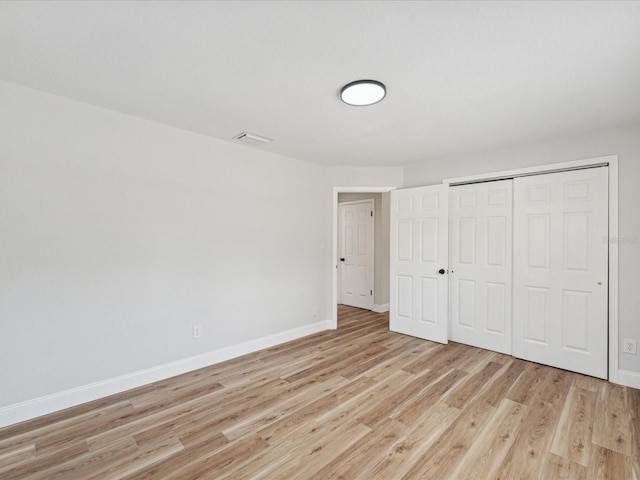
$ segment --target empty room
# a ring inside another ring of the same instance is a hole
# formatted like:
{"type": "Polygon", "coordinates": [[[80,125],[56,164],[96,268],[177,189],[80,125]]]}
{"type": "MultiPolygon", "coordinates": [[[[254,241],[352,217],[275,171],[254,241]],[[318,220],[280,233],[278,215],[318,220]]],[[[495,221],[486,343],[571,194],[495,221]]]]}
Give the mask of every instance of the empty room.
{"type": "Polygon", "coordinates": [[[640,53],[640,1],[20,1],[0,1],[0,479],[385,479],[640,479],[640,53]]]}

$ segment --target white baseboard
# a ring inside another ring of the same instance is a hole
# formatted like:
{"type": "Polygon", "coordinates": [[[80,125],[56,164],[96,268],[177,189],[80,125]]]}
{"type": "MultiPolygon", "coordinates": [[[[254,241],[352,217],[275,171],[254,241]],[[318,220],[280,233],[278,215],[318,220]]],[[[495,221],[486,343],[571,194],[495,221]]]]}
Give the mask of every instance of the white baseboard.
{"type": "Polygon", "coordinates": [[[0,428],[14,424],[125,391],[234,358],[319,332],[330,328],[329,320],[308,325],[202,354],[102,381],[97,382],[38,398],[0,408],[0,428]]]}
{"type": "Polygon", "coordinates": [[[626,386],[635,388],[640,390],[640,373],[630,371],[622,370],[618,370],[618,377],[616,383],[626,386]]]}
{"type": "Polygon", "coordinates": [[[381,313],[388,312],[389,310],[389,303],[385,303],[387,304],[374,304],[372,310],[373,311],[377,313],[381,313]]]}

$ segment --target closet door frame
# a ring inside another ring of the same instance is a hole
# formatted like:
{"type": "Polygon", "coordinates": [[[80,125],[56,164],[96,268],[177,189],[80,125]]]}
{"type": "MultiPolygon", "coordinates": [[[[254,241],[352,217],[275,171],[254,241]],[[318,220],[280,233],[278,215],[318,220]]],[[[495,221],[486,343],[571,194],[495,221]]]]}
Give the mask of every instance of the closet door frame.
{"type": "Polygon", "coordinates": [[[597,166],[607,166],[609,174],[608,194],[609,198],[608,213],[609,233],[608,250],[609,254],[608,271],[609,276],[608,285],[609,300],[608,305],[608,330],[609,334],[608,357],[608,380],[615,383],[620,383],[638,388],[640,386],[635,376],[620,374],[618,357],[619,351],[618,296],[618,209],[618,155],[610,155],[601,157],[516,169],[462,177],[448,178],[443,180],[443,184],[452,186],[491,180],[506,179],[539,174],[573,170],[597,166]]]}

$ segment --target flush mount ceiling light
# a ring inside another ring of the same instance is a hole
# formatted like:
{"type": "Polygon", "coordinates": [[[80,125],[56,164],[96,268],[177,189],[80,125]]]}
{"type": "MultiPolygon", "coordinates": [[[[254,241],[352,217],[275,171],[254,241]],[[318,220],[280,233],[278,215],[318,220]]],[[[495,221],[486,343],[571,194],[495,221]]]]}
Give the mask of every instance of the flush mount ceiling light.
{"type": "Polygon", "coordinates": [[[365,106],[374,104],[379,102],[386,96],[386,88],[383,83],[373,80],[359,80],[347,84],[342,89],[340,95],[343,102],[349,105],[356,106],[365,106]]]}

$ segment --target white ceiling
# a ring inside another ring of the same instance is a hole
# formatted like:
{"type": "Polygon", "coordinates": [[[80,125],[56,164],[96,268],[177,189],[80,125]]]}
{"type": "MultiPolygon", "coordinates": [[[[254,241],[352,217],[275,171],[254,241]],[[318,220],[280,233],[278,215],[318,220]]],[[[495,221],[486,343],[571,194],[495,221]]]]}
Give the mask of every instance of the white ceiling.
{"type": "Polygon", "coordinates": [[[397,166],[436,157],[499,148],[543,139],[640,123],[640,2],[346,2],[313,1],[155,2],[20,2],[0,1],[0,79],[226,140],[245,130],[275,140],[261,149],[303,160],[332,165],[397,166]],[[388,85],[387,98],[371,107],[350,107],[339,101],[338,92],[345,83],[362,78],[376,79],[388,85]]]}

